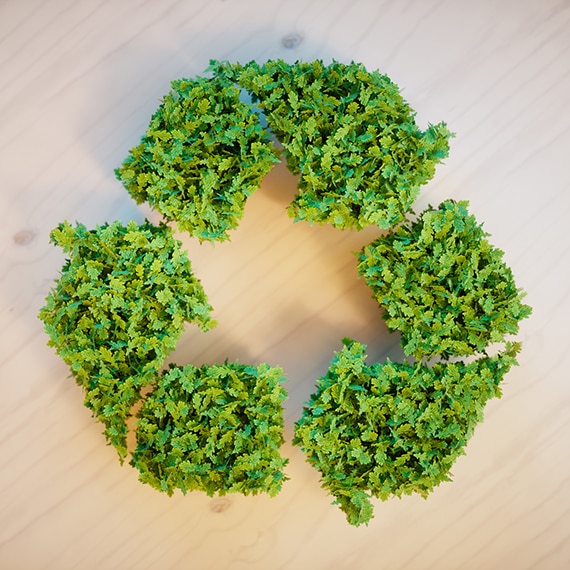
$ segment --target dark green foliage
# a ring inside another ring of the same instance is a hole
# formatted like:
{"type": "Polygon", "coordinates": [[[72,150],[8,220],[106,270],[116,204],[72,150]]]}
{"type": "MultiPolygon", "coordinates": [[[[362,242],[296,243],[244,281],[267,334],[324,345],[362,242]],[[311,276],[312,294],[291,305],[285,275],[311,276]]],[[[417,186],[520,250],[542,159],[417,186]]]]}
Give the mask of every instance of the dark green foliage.
{"type": "Polygon", "coordinates": [[[345,338],[343,351],[336,354],[326,375],[318,380],[317,389],[296,425],[294,443],[303,449],[309,461],[321,474],[322,485],[332,494],[352,525],[367,523],[373,516],[371,496],[385,500],[392,496],[416,493],[426,497],[439,483],[450,480],[450,468],[464,450],[476,424],[483,419],[483,406],[491,398],[500,396],[499,382],[516,362],[516,355],[521,346],[509,342],[503,352],[494,357],[482,357],[470,363],[438,363],[431,367],[418,363],[376,363],[370,366],[365,363],[365,346],[345,338]]]}
{"type": "Polygon", "coordinates": [[[325,66],[320,60],[310,63],[300,62],[290,65],[280,59],[262,65],[252,62],[246,65],[211,62],[210,69],[216,76],[233,80],[249,92],[253,100],[264,113],[271,129],[285,148],[288,166],[294,174],[300,174],[299,193],[289,208],[289,214],[297,220],[332,224],[338,228],[355,227],[359,229],[374,224],[384,229],[401,220],[419,194],[419,187],[433,177],[436,164],[448,155],[450,134],[444,123],[429,126],[422,132],[414,121],[415,113],[400,95],[398,88],[388,77],[377,72],[368,72],[361,63],[344,64],[335,62],[325,66]]]}
{"type": "Polygon", "coordinates": [[[186,321],[195,323],[205,331],[215,324],[210,317],[211,308],[200,283],[192,273],[190,262],[166,225],[154,226],[147,222],[141,225],[131,222],[126,226],[116,223],[91,230],[80,224],[73,227],[65,221],[51,233],[51,241],[61,247],[69,256],[56,283],[39,314],[49,338],[49,343],[70,367],[77,383],[85,389],[85,404],[105,426],[105,436],[117,450],[122,460],[126,455],[126,420],[134,403],[140,399],[140,389],[154,380],[166,357],[175,347],[186,321]]]}
{"type": "Polygon", "coordinates": [[[278,453],[283,440],[282,402],[286,399],[281,369],[262,364],[258,367],[229,363],[198,368],[189,365],[182,368],[173,366],[161,376],[153,392],[147,396],[138,415],[137,430],[137,446],[131,463],[140,471],[140,480],[170,495],[178,488],[184,493],[195,490],[205,491],[208,495],[238,492],[246,495],[265,492],[272,496],[278,493],[285,478],[283,468],[288,461],[278,453]]]}
{"type": "Polygon", "coordinates": [[[439,355],[445,358],[483,352],[490,343],[504,341],[506,335],[518,333],[518,322],[531,314],[531,307],[520,302],[524,294],[516,287],[512,272],[503,260],[503,252],[489,243],[483,230],[474,217],[467,212],[468,203],[446,200],[436,209],[429,207],[416,220],[402,224],[363,249],[359,256],[358,272],[372,289],[378,302],[385,310],[384,318],[390,331],[401,331],[404,352],[419,359],[439,355]]]}
{"type": "Polygon", "coordinates": [[[223,78],[213,79],[198,78],[173,81],[169,92],[153,117],[146,133],[138,146],[132,149],[128,157],[115,173],[138,204],[146,201],[168,219],[176,221],[179,228],[202,240],[228,240],[228,230],[234,229],[242,216],[246,199],[258,188],[263,177],[279,159],[277,150],[270,141],[267,132],[262,129],[257,115],[248,104],[240,101],[240,90],[223,78]]]}

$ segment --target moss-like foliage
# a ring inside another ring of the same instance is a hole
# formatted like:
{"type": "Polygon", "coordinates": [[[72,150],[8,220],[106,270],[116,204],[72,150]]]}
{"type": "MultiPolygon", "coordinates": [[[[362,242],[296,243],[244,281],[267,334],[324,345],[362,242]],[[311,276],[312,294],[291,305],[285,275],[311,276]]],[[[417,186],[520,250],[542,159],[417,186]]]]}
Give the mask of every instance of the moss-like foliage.
{"type": "Polygon", "coordinates": [[[258,188],[263,177],[279,159],[279,153],[260,124],[258,116],[249,105],[240,100],[240,89],[224,78],[208,79],[181,79],[172,82],[171,89],[152,118],[149,126],[139,145],[132,149],[121,167],[115,173],[138,204],[146,201],[167,219],[176,221],[179,228],[202,240],[228,240],[228,230],[234,229],[242,216],[246,200],[258,188]]]}
{"type": "MultiPolygon", "coordinates": [[[[294,443],[302,448],[352,525],[367,524],[374,514],[371,499],[418,493],[424,497],[450,475],[450,468],[463,451],[489,399],[500,395],[500,381],[515,363],[520,345],[506,340],[530,312],[500,251],[486,240],[488,235],[467,211],[467,202],[446,201],[411,220],[408,215],[421,186],[433,177],[436,165],[447,156],[451,134],[444,122],[419,129],[414,112],[391,79],[360,64],[286,63],[280,59],[260,65],[211,61],[211,77],[174,80],[139,143],[114,173],[138,203],[145,202],[199,240],[225,240],[243,215],[245,202],[281,155],[260,123],[259,111],[284,147],[288,168],[299,177],[299,192],[287,210],[293,219],[358,229],[374,225],[389,232],[359,252],[358,270],[383,308],[389,331],[401,331],[404,353],[416,362],[365,364],[365,346],[346,338],[295,426],[294,443]],[[497,356],[486,354],[490,343],[504,343],[497,356]],[[449,362],[449,358],[468,356],[477,357],[469,362],[449,362]]],[[[49,339],[85,392],[85,404],[103,426],[122,463],[127,455],[127,420],[136,412],[136,446],[131,459],[141,481],[167,494],[200,490],[209,494],[278,494],[284,480],[282,403],[286,396],[281,368],[231,363],[161,369],[188,321],[205,331],[212,327],[211,308],[185,254],[166,225],[108,223],[93,230],[65,222],[52,232],[50,239],[70,256],[40,312],[49,339]]]]}
{"type": "Polygon", "coordinates": [[[85,404],[104,425],[106,438],[116,449],[122,459],[126,456],[126,420],[134,403],[140,399],[140,389],[155,380],[157,372],[167,356],[175,347],[186,321],[195,323],[204,331],[216,324],[210,317],[211,309],[201,284],[193,274],[189,260],[167,226],[130,223],[125,226],[118,222],[89,230],[81,223],[73,227],[65,221],[51,233],[51,241],[61,247],[69,256],[56,283],[39,314],[49,338],[49,343],[70,367],[77,382],[85,390],[85,404]]]}
{"type": "Polygon", "coordinates": [[[138,415],[137,428],[137,446],[131,463],[140,471],[140,480],[170,495],[178,488],[183,492],[201,490],[210,495],[237,492],[247,495],[265,492],[272,496],[278,493],[285,478],[283,468],[288,461],[278,453],[283,440],[283,427],[282,402],[286,399],[281,368],[272,368],[265,364],[254,366],[227,363],[199,368],[189,365],[182,368],[173,366],[161,376],[153,392],[148,395],[138,415]]]}
{"type": "Polygon", "coordinates": [[[289,214],[297,220],[330,224],[341,229],[352,227],[360,229],[373,224],[385,229],[401,220],[419,194],[419,187],[433,177],[436,164],[447,156],[451,134],[444,123],[429,126],[424,132],[415,123],[415,113],[402,97],[397,86],[388,77],[377,72],[368,72],[362,64],[333,62],[328,66],[319,61],[288,64],[280,59],[260,65],[252,61],[246,65],[212,62],[210,68],[216,76],[229,78],[249,92],[253,100],[265,115],[270,128],[285,148],[288,166],[294,174],[300,174],[299,193],[289,208],[289,214]]]}
{"type": "Polygon", "coordinates": [[[430,207],[419,215],[417,219],[400,225],[362,250],[359,256],[358,272],[372,289],[378,302],[385,310],[384,317],[390,331],[401,331],[404,352],[419,359],[436,355],[443,357],[469,355],[484,351],[490,343],[504,341],[506,335],[518,333],[520,320],[530,315],[532,309],[520,301],[525,294],[516,287],[511,269],[503,261],[503,252],[490,244],[482,227],[467,210],[468,203],[446,200],[436,209],[430,207]]]}
{"type": "Polygon", "coordinates": [[[425,497],[441,482],[450,480],[450,468],[464,450],[476,424],[483,419],[483,408],[489,399],[500,395],[499,383],[516,361],[519,344],[508,344],[503,352],[493,357],[482,357],[470,363],[438,363],[431,367],[418,363],[414,364],[389,362],[366,365],[365,345],[346,339],[342,351],[336,354],[326,375],[318,380],[317,388],[296,425],[294,443],[303,449],[309,461],[321,474],[322,486],[332,494],[352,525],[366,524],[373,516],[372,496],[383,500],[416,492],[425,497]]]}

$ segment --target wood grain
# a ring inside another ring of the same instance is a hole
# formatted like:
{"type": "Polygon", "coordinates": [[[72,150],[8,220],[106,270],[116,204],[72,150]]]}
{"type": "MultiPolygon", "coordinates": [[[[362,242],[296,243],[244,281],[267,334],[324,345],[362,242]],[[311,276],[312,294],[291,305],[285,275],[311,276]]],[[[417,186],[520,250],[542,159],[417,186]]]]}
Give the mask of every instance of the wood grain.
{"type": "Polygon", "coordinates": [[[193,0],[141,1],[3,0],[0,4],[0,306],[0,569],[205,569],[219,570],[420,569],[560,569],[570,567],[570,474],[569,420],[570,210],[570,3],[566,0],[323,1],[193,0]],[[276,58],[357,61],[390,75],[416,110],[420,126],[445,120],[455,133],[449,158],[422,192],[417,208],[448,198],[467,199],[497,246],[501,247],[535,314],[522,324],[522,364],[507,376],[503,398],[490,403],[483,422],[454,470],[454,482],[440,486],[427,501],[415,497],[376,503],[376,516],[367,528],[350,528],[299,449],[290,445],[294,420],[345,335],[369,344],[370,360],[401,356],[397,338],[386,331],[369,291],[356,275],[354,251],[374,238],[374,231],[348,232],[291,223],[284,210],[296,191],[296,181],[281,164],[274,169],[248,203],[243,221],[230,242],[213,247],[184,239],[196,271],[208,293],[221,326],[206,335],[189,327],[172,357],[178,364],[212,362],[228,358],[283,366],[290,395],[285,407],[289,480],[279,496],[209,498],[199,493],[168,498],[139,483],[134,469],[120,466],[85,407],[66,367],[48,346],[37,313],[64,259],[48,242],[49,231],[63,219],[94,225],[105,221],[156,218],[147,208],[135,206],[112,173],[139,138],[171,79],[202,73],[211,58],[243,61],[276,58]]]}

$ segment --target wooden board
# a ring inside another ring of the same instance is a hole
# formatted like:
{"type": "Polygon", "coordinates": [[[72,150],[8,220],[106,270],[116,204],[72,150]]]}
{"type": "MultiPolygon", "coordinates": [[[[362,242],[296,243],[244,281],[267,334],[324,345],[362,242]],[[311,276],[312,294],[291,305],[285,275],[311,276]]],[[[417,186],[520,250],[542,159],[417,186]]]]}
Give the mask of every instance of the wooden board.
{"type": "Polygon", "coordinates": [[[21,569],[281,569],[560,569],[570,567],[569,329],[570,215],[570,4],[563,0],[478,1],[212,0],[121,1],[3,0],[0,4],[0,356],[0,569],[21,569]],[[445,120],[454,132],[450,155],[421,194],[416,209],[450,198],[470,200],[471,209],[502,250],[535,313],[521,325],[521,364],[507,376],[503,398],[489,403],[486,417],[453,470],[454,482],[441,485],[427,500],[414,497],[375,503],[375,517],[367,527],[352,528],[319,484],[319,476],[290,443],[295,420],[345,335],[369,344],[370,359],[401,358],[397,336],[388,334],[369,290],[357,277],[353,252],[373,239],[377,231],[343,232],[290,221],[284,209],[296,192],[296,179],[279,164],[247,204],[245,216],[230,242],[214,246],[183,239],[213,305],[220,327],[205,335],[189,326],[171,360],[180,364],[224,361],[265,362],[284,367],[289,395],[285,411],[289,480],[277,498],[231,496],[211,499],[200,493],[167,497],[138,482],[135,470],[118,464],[113,448],[107,447],[64,363],[46,345],[47,338],[36,316],[65,258],[48,241],[49,231],[64,219],[90,226],[112,220],[159,220],[155,213],[134,203],[112,174],[138,140],[172,79],[202,73],[211,58],[245,62],[279,57],[288,60],[359,61],[392,77],[416,111],[420,126],[445,120]]]}

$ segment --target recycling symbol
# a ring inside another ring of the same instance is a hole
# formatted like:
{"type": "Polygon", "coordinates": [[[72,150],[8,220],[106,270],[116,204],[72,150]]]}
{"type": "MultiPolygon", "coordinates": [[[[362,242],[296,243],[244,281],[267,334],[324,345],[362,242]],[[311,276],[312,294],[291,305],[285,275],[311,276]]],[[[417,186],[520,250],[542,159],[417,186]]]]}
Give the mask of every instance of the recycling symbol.
{"type": "Polygon", "coordinates": [[[441,482],[450,480],[450,467],[463,452],[490,398],[500,396],[502,378],[517,362],[520,343],[507,339],[519,331],[519,321],[532,313],[502,256],[463,201],[449,200],[416,214],[412,208],[422,186],[434,176],[436,166],[447,156],[452,135],[444,122],[421,129],[397,85],[386,76],[357,63],[287,62],[276,60],[260,65],[211,61],[207,76],[173,81],[144,134],[115,173],[136,203],[147,203],[164,218],[159,224],[112,222],[91,229],[63,222],[51,232],[51,239],[68,257],[39,315],[50,341],[83,391],[85,405],[102,424],[106,441],[138,470],[140,481],[168,494],[201,490],[209,495],[279,493],[285,480],[283,401],[287,398],[284,371],[276,366],[227,362],[210,365],[164,365],[188,322],[208,332],[216,323],[205,291],[174,231],[186,232],[200,241],[226,241],[241,219],[247,199],[259,188],[262,179],[283,156],[290,171],[298,177],[298,192],[286,211],[297,222],[329,224],[340,230],[377,226],[383,234],[357,253],[357,270],[377,301],[389,331],[399,331],[406,361],[366,363],[366,346],[346,337],[295,424],[294,442],[321,475],[321,482],[352,525],[366,524],[373,516],[372,500],[417,493],[425,497],[441,482]],[[137,442],[132,452],[128,448],[129,421],[133,424],[137,442]]]}

